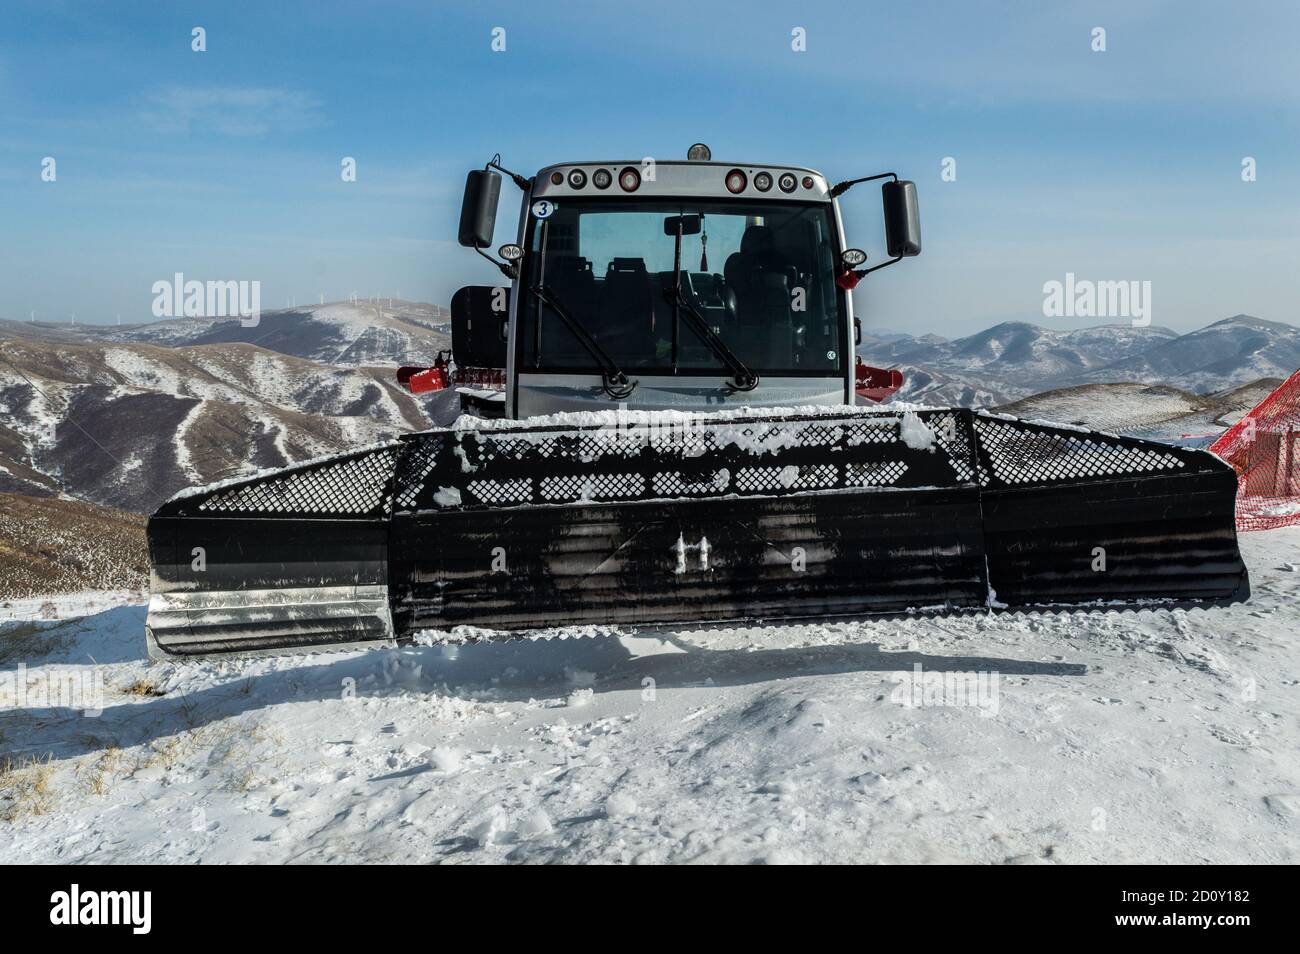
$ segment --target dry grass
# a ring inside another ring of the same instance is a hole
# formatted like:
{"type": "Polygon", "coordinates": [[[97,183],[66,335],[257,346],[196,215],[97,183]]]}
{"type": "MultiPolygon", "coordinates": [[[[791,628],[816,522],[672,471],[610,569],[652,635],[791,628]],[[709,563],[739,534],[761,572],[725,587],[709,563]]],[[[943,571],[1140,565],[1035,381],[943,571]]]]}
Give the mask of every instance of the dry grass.
{"type": "Polygon", "coordinates": [[[88,786],[92,794],[101,797],[107,795],[110,787],[109,782],[104,773],[98,770],[94,770],[88,778],[88,786]]]}
{"type": "Polygon", "coordinates": [[[25,757],[16,761],[7,755],[0,763],[0,820],[11,823],[26,817],[46,814],[53,809],[54,793],[52,786],[54,771],[52,756],[48,755],[44,759],[25,757]]]}
{"type": "Polygon", "coordinates": [[[0,627],[0,664],[7,664],[42,658],[61,647],[70,634],[58,627],[34,622],[24,622],[8,626],[0,627]]]}
{"type": "Polygon", "coordinates": [[[165,691],[161,690],[152,681],[145,679],[137,679],[121,691],[127,695],[142,698],[153,698],[162,697],[166,695],[165,691]]]}
{"type": "MultiPolygon", "coordinates": [[[[143,750],[132,771],[157,766],[167,771],[198,751],[209,750],[224,751],[235,744],[243,728],[229,720],[217,723],[201,724],[199,706],[186,696],[181,701],[180,716],[191,727],[169,736],[153,739],[143,750]]],[[[218,761],[225,760],[219,756],[218,761]]]]}
{"type": "MultiPolygon", "coordinates": [[[[122,749],[114,744],[103,751],[90,767],[86,780],[87,787],[91,794],[102,797],[108,794],[117,778],[123,773],[126,757],[122,749]]],[[[78,775],[82,767],[78,766],[78,775]]]]}
{"type": "Polygon", "coordinates": [[[283,745],[283,738],[263,723],[253,722],[244,724],[239,733],[233,736],[222,746],[213,751],[219,763],[231,767],[224,777],[228,787],[237,793],[246,794],[266,784],[283,768],[284,756],[278,749],[283,745]]]}
{"type": "MultiPolygon", "coordinates": [[[[143,516],[96,504],[54,497],[37,497],[0,492],[0,592],[18,598],[52,596],[92,589],[142,590],[147,584],[148,563],[143,516]]],[[[59,619],[59,609],[53,601],[47,601],[39,609],[42,619],[59,619]]]]}

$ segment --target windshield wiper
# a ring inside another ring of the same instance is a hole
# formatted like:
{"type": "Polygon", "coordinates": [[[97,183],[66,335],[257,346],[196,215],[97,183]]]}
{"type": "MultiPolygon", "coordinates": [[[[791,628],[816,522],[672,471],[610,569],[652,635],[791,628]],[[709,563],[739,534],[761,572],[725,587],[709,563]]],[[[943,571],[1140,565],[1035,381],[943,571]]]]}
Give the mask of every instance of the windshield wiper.
{"type": "Polygon", "coordinates": [[[571,315],[546,285],[536,285],[531,288],[532,293],[560,318],[583,347],[601,367],[602,389],[612,400],[623,400],[630,396],[638,385],[636,381],[629,381],[625,373],[579,321],[571,315]]]}
{"type": "MultiPolygon", "coordinates": [[[[679,356],[679,324],[681,312],[685,312],[695,330],[709,348],[732,372],[734,390],[744,392],[752,391],[760,381],[758,375],[750,371],[712,328],[683,292],[682,285],[681,252],[686,216],[682,214],[676,217],[674,256],[674,285],[664,291],[665,300],[673,307],[672,347],[673,363],[673,373],[677,372],[679,356]]],[[[694,216],[697,220],[703,216],[694,216]]],[[[697,222],[695,230],[699,230],[697,222]]]]}
{"type": "Polygon", "coordinates": [[[687,316],[693,328],[711,350],[731,371],[735,390],[745,392],[753,390],[759,383],[759,376],[748,368],[712,328],[704,317],[679,287],[668,287],[663,294],[668,302],[687,316]]]}

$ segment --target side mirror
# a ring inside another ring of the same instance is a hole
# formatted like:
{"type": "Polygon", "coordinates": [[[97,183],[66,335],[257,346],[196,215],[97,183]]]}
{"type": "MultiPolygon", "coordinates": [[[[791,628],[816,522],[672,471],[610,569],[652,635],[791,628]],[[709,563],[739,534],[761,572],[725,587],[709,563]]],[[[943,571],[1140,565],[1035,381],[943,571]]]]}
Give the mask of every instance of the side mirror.
{"type": "Polygon", "coordinates": [[[459,245],[480,249],[490,246],[492,242],[501,186],[501,175],[491,170],[472,170],[467,177],[462,206],[458,234],[459,245]]]}
{"type": "Polygon", "coordinates": [[[887,181],[882,187],[882,196],[888,255],[893,258],[917,256],[921,251],[921,242],[918,201],[915,183],[910,180],[887,181]]]}

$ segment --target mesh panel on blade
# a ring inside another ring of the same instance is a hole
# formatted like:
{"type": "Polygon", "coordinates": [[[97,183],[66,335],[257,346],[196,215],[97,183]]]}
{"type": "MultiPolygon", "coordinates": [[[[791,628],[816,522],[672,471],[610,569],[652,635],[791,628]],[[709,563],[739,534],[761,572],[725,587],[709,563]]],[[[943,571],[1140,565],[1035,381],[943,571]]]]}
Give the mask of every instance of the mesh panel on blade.
{"type": "Polygon", "coordinates": [[[840,482],[839,469],[832,465],[799,466],[790,465],[783,467],[742,468],[736,475],[733,485],[739,491],[767,492],[781,489],[792,490],[823,489],[838,486],[840,482]]]}
{"type": "Polygon", "coordinates": [[[925,422],[935,435],[937,446],[946,453],[956,479],[962,483],[977,481],[984,482],[985,475],[981,472],[971,438],[971,431],[963,419],[964,411],[944,411],[926,415],[925,422]]]}
{"type": "Polygon", "coordinates": [[[339,459],[308,465],[264,478],[214,491],[198,505],[198,511],[215,514],[257,514],[264,515],[381,517],[390,513],[391,501],[388,493],[398,453],[397,445],[339,459]]]}
{"type": "Polygon", "coordinates": [[[550,502],[564,502],[580,500],[602,500],[635,499],[643,494],[645,479],[641,474],[596,474],[587,475],[576,474],[541,479],[540,496],[550,502]]]}
{"type": "Polygon", "coordinates": [[[864,487],[877,486],[887,486],[895,483],[907,471],[907,465],[900,461],[893,461],[883,464],[847,464],[845,479],[847,485],[864,487]]]}
{"type": "Polygon", "coordinates": [[[717,419],[674,419],[660,426],[546,427],[431,433],[409,437],[407,457],[399,475],[395,503],[399,510],[437,510],[741,496],[774,496],[841,491],[929,489],[963,487],[1028,487],[1139,476],[1202,472],[1223,466],[1202,452],[1139,440],[978,414],[966,409],[909,410],[925,427],[903,426],[904,414],[883,411],[862,415],[717,419]]]}
{"type": "Polygon", "coordinates": [[[398,476],[394,498],[394,508],[399,511],[406,511],[416,507],[419,493],[429,475],[437,465],[445,444],[444,439],[438,435],[423,435],[419,438],[408,442],[405,455],[402,461],[402,471],[398,476]]]}
{"type": "Polygon", "coordinates": [[[1048,484],[1106,477],[1138,476],[1179,471],[1188,467],[1186,452],[1127,439],[994,418],[976,417],[975,429],[991,475],[982,475],[985,486],[995,481],[1008,485],[1048,484]]]}
{"type": "Polygon", "coordinates": [[[420,447],[434,435],[414,435],[412,453],[438,457],[432,466],[403,466],[396,495],[397,509],[447,509],[740,496],[781,496],[810,492],[971,484],[976,472],[967,410],[917,412],[936,432],[934,443],[919,448],[902,441],[899,413],[717,419],[679,418],[647,423],[634,420],[607,427],[528,427],[444,433],[445,446],[431,452],[420,447]],[[450,488],[460,491],[458,496],[439,492],[450,488]]]}

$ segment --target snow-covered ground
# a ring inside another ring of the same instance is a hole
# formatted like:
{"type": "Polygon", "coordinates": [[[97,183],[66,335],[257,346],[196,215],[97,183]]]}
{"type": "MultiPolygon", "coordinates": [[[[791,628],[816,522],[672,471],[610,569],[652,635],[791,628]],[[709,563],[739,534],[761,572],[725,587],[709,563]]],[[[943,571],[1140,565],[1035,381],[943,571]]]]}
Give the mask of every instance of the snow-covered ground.
{"type": "Polygon", "coordinates": [[[0,861],[391,861],[1201,862],[1296,863],[1300,849],[1300,527],[1242,536],[1255,596],[1248,605],[1206,612],[974,617],[650,633],[181,665],[145,661],[142,605],[122,606],[64,622],[0,623],[0,770],[0,861]],[[81,715],[41,699],[58,685],[76,690],[103,711],[81,715]],[[20,678],[27,682],[27,707],[13,707],[20,678]]]}

